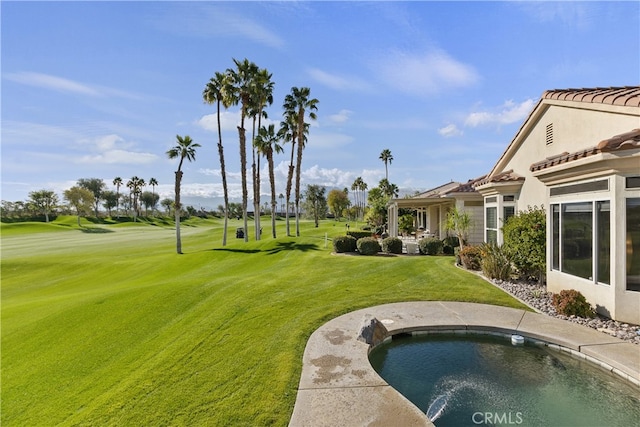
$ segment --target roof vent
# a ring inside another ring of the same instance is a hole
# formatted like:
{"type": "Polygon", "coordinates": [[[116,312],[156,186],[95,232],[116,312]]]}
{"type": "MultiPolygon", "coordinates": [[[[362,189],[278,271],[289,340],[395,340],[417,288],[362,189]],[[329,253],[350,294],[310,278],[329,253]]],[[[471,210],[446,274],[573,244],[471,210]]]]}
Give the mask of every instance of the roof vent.
{"type": "Polygon", "coordinates": [[[553,143],[553,123],[551,123],[546,126],[546,145],[549,145],[553,143]]]}

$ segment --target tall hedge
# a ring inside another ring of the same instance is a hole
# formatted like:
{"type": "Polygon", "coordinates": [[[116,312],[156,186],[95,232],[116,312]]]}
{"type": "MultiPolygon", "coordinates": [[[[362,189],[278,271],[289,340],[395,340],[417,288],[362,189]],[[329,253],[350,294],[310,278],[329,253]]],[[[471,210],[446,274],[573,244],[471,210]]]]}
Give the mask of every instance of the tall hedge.
{"type": "Polygon", "coordinates": [[[519,214],[508,219],[502,228],[504,240],[503,249],[508,258],[512,261],[520,276],[533,277],[537,277],[542,281],[546,266],[546,214],[543,208],[533,207],[529,206],[527,210],[519,213],[519,214]]]}

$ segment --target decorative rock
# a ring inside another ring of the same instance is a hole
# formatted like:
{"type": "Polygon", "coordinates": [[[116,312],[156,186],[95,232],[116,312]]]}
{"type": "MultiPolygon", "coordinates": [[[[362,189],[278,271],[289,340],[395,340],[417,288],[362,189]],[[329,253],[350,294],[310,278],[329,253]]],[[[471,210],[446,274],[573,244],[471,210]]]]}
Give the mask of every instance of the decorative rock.
{"type": "Polygon", "coordinates": [[[380,322],[377,318],[367,315],[364,320],[363,325],[358,335],[357,339],[370,345],[371,346],[375,346],[382,342],[388,335],[388,331],[382,322],[380,322]]]}

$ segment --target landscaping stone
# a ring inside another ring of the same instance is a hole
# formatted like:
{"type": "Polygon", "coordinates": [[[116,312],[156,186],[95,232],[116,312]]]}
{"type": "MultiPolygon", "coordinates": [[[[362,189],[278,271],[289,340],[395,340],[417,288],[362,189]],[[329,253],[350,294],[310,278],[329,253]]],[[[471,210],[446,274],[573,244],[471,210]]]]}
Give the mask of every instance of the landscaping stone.
{"type": "Polygon", "coordinates": [[[571,322],[583,325],[634,344],[640,345],[640,326],[626,323],[622,323],[599,315],[592,319],[573,316],[566,316],[558,314],[555,309],[552,302],[552,293],[546,291],[546,287],[535,282],[519,282],[515,283],[511,282],[496,280],[490,280],[493,284],[499,287],[533,308],[544,314],[571,322]]]}

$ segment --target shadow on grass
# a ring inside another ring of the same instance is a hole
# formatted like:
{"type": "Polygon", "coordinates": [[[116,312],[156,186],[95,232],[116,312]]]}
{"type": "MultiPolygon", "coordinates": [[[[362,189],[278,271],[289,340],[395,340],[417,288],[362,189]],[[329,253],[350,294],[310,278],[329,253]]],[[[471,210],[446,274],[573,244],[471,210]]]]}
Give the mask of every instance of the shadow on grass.
{"type": "Polygon", "coordinates": [[[115,231],[99,227],[81,227],[80,229],[83,233],[92,234],[99,234],[112,233],[115,231]]]}
{"type": "Polygon", "coordinates": [[[258,253],[265,253],[270,255],[278,253],[285,251],[300,251],[304,252],[321,250],[316,244],[303,244],[292,242],[280,242],[273,248],[263,250],[259,249],[247,249],[225,248],[215,248],[210,250],[214,251],[251,254],[258,253]]]}
{"type": "Polygon", "coordinates": [[[279,242],[275,248],[269,249],[264,252],[270,254],[274,254],[278,253],[282,251],[303,251],[301,252],[315,251],[319,250],[318,245],[314,244],[303,244],[292,242],[279,242]]]}

